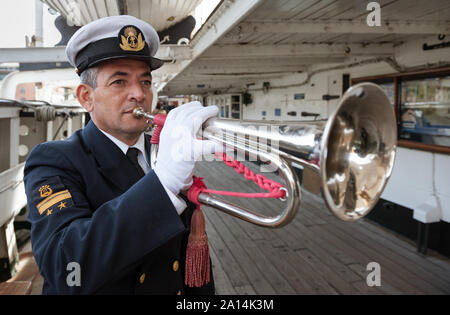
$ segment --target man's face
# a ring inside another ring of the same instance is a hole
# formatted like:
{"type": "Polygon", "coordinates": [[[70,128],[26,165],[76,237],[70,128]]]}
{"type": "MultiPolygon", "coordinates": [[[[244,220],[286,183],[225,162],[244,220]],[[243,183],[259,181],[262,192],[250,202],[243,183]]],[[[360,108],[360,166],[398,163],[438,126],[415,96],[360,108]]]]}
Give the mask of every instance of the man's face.
{"type": "Polygon", "coordinates": [[[152,88],[152,79],[149,67],[145,62],[131,59],[117,59],[102,63],[98,70],[97,79],[97,87],[93,92],[93,108],[91,113],[94,123],[101,129],[120,139],[130,139],[134,138],[145,130],[147,126],[145,119],[136,119],[133,115],[133,110],[137,107],[142,107],[146,111],[150,111],[153,97],[152,88]]]}

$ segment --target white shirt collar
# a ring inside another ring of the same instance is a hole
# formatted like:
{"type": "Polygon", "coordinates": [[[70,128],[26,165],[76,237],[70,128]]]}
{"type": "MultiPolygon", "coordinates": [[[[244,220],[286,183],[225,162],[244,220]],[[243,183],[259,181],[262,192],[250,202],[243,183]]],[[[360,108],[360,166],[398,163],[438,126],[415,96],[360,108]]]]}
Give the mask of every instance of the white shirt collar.
{"type": "MultiPolygon", "coordinates": [[[[117,145],[122,152],[126,155],[127,151],[130,146],[106,132],[99,128],[100,131],[106,136],[115,144],[117,145]]],[[[130,147],[136,148],[142,153],[144,157],[146,157],[145,150],[145,140],[144,133],[142,133],[139,138],[137,142],[132,146],[130,147]]]]}

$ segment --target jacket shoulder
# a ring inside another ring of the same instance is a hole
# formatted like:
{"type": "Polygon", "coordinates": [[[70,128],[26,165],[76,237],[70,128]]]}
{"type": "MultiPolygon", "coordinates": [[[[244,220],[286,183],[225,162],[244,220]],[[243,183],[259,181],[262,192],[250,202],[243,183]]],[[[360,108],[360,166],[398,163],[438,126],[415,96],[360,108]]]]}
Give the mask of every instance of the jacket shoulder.
{"type": "Polygon", "coordinates": [[[37,162],[41,163],[44,162],[44,164],[55,162],[64,162],[65,159],[70,160],[80,155],[87,151],[83,144],[81,136],[79,131],[78,131],[68,139],[64,140],[50,141],[39,144],[33,148],[28,157],[26,163],[25,167],[30,166],[37,162]]]}
{"type": "Polygon", "coordinates": [[[39,144],[33,148],[26,161],[24,171],[24,177],[25,183],[47,177],[53,176],[60,173],[76,175],[77,179],[79,172],[79,166],[85,164],[85,160],[87,155],[87,150],[81,138],[81,133],[78,131],[67,140],[51,141],[39,144]]]}

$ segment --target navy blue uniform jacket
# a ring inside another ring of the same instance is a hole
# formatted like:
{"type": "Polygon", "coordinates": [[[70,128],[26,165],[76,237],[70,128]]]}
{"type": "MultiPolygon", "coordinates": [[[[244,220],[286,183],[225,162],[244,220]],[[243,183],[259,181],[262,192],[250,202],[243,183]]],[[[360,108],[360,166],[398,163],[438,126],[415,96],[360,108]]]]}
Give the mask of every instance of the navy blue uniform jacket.
{"type": "MultiPolygon", "coordinates": [[[[31,223],[31,239],[33,253],[44,280],[43,294],[214,294],[214,281],[201,288],[189,289],[184,286],[184,272],[185,254],[190,218],[195,207],[191,202],[181,216],[179,216],[155,173],[151,171],[140,179],[134,166],[117,146],[111,141],[91,122],[67,140],[42,143],[34,148],[27,160],[24,173],[24,178],[29,210],[28,218],[31,223]],[[76,282],[77,269],[73,263],[79,265],[80,283],[76,282]]],[[[149,147],[149,137],[146,137],[146,147],[149,147]]]]}

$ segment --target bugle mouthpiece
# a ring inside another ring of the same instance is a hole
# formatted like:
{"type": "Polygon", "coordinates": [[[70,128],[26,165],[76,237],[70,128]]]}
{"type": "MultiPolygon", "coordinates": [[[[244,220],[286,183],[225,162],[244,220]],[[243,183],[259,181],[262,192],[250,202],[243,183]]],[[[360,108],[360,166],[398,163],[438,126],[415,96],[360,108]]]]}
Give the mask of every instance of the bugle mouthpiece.
{"type": "Polygon", "coordinates": [[[141,118],[143,115],[143,109],[140,107],[138,107],[133,110],[133,114],[135,118],[141,118]]]}
{"type": "Polygon", "coordinates": [[[133,110],[133,114],[135,118],[140,118],[144,117],[148,119],[154,119],[154,116],[146,112],[145,111],[142,107],[138,107],[133,110]]]}

